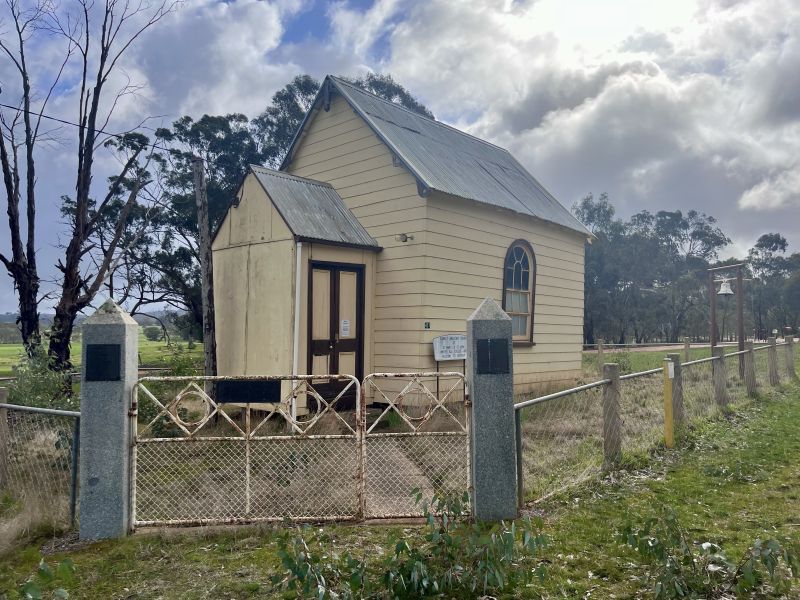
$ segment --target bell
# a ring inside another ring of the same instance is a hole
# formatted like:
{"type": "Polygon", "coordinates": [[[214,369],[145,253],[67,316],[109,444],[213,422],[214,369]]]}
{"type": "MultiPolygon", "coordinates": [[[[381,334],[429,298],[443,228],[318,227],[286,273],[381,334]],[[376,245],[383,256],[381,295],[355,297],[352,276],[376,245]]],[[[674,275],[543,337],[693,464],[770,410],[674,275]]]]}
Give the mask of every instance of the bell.
{"type": "Polygon", "coordinates": [[[722,296],[735,295],[731,287],[730,282],[726,281],[723,281],[718,292],[718,296],[722,296]]]}

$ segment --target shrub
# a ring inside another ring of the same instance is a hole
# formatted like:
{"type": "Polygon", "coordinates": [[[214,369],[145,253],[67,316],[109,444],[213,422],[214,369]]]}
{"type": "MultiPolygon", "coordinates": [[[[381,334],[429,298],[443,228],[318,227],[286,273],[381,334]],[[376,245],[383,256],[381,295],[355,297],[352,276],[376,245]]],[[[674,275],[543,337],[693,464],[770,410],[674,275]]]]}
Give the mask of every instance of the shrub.
{"type": "Polygon", "coordinates": [[[785,546],[773,538],[765,541],[757,539],[738,563],[731,562],[718,545],[710,542],[696,543],[689,540],[675,513],[671,508],[663,507],[658,517],[648,518],[639,528],[629,525],[620,532],[620,541],[634,549],[654,567],[649,577],[653,586],[653,597],[657,599],[727,597],[728,593],[747,594],[764,591],[768,588],[779,594],[788,591],[791,586],[791,579],[800,577],[800,560],[794,546],[785,546]]]}
{"type": "Polygon", "coordinates": [[[449,597],[472,597],[526,584],[534,577],[545,577],[543,566],[535,561],[536,554],[547,545],[547,539],[541,533],[541,521],[526,519],[519,522],[499,523],[470,522],[467,511],[467,496],[435,496],[429,501],[423,501],[421,493],[415,489],[417,503],[423,505],[426,522],[425,534],[418,538],[392,539],[392,553],[377,556],[372,562],[355,558],[348,553],[337,555],[329,536],[322,530],[314,530],[308,527],[287,531],[278,538],[278,553],[285,571],[271,579],[277,590],[291,590],[300,598],[416,598],[432,595],[445,595],[449,597]]]}
{"type": "Polygon", "coordinates": [[[146,326],[143,330],[146,339],[150,341],[157,341],[162,339],[162,328],[158,326],[146,326]]]}
{"type": "Polygon", "coordinates": [[[47,408],[76,409],[79,403],[78,399],[66,393],[70,386],[69,373],[51,370],[47,355],[44,350],[38,349],[32,356],[23,358],[14,369],[16,379],[9,384],[9,398],[11,403],[15,404],[47,408]]]}

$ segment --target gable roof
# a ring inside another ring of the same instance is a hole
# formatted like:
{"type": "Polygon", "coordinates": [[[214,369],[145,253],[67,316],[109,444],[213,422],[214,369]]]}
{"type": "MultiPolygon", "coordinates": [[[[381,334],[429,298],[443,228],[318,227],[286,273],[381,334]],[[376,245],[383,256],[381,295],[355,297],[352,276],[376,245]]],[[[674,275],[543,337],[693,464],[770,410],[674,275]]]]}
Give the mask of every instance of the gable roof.
{"type": "Polygon", "coordinates": [[[250,164],[250,170],[256,177],[296,240],[377,250],[381,249],[376,240],[370,236],[352,212],[348,209],[339,195],[329,184],[250,164]]]}
{"type": "Polygon", "coordinates": [[[416,177],[421,196],[431,189],[531,216],[565,227],[592,238],[591,233],[563,206],[506,150],[369,93],[339,78],[328,76],[293,140],[281,169],[287,167],[313,111],[328,103],[332,92],[339,93],[399,160],[416,177]]]}

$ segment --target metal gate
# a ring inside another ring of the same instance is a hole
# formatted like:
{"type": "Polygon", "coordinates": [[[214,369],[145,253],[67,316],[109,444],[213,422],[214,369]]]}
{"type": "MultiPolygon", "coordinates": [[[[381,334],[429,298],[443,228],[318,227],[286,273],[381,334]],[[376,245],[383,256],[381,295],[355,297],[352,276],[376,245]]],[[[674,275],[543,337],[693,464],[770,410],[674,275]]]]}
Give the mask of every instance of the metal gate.
{"type": "Polygon", "coordinates": [[[364,413],[367,419],[364,438],[365,466],[365,517],[406,517],[421,516],[424,507],[415,501],[413,490],[429,501],[434,495],[461,494],[470,489],[469,402],[462,373],[453,372],[427,373],[384,373],[367,375],[363,383],[362,390],[380,409],[366,409],[364,413]]]}
{"type": "Polygon", "coordinates": [[[356,402],[356,411],[339,413],[336,406],[348,396],[361,397],[359,380],[349,375],[323,376],[227,377],[144,377],[135,385],[131,412],[133,432],[131,526],[211,524],[279,520],[345,520],[360,518],[363,494],[360,413],[361,402],[356,402]],[[240,395],[247,399],[247,385],[273,383],[288,389],[275,404],[251,403],[220,404],[203,387],[227,382],[238,382],[240,395]],[[314,381],[346,381],[345,387],[332,398],[326,398],[314,388],[314,381]],[[311,407],[306,416],[296,416],[298,405],[311,407]]]}
{"type": "Polygon", "coordinates": [[[367,375],[362,386],[353,375],[242,377],[144,377],[134,387],[131,415],[133,448],[131,475],[131,526],[220,524],[290,519],[296,521],[353,520],[364,518],[416,516],[423,514],[411,494],[416,489],[427,499],[436,494],[465,492],[469,486],[469,403],[461,373],[395,373],[367,375]],[[260,394],[251,387],[270,384],[284,390],[272,405],[253,401],[260,394]],[[235,395],[246,401],[222,403],[210,387],[235,384],[235,395]],[[332,398],[314,387],[330,390],[333,379],[345,384],[332,398]]]}

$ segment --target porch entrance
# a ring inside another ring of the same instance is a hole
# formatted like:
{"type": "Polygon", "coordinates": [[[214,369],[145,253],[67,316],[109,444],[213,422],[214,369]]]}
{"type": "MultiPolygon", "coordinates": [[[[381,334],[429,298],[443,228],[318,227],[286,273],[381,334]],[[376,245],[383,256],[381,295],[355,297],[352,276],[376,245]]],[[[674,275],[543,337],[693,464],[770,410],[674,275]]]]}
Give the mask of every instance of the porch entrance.
{"type": "MultiPolygon", "coordinates": [[[[360,380],[363,376],[364,267],[360,265],[311,261],[308,288],[308,375],[349,374],[360,380]]],[[[314,385],[324,396],[335,396],[342,390],[345,383],[339,380],[315,380],[314,385]]],[[[341,400],[340,409],[352,408],[356,404],[355,389],[350,389],[341,400]]]]}

